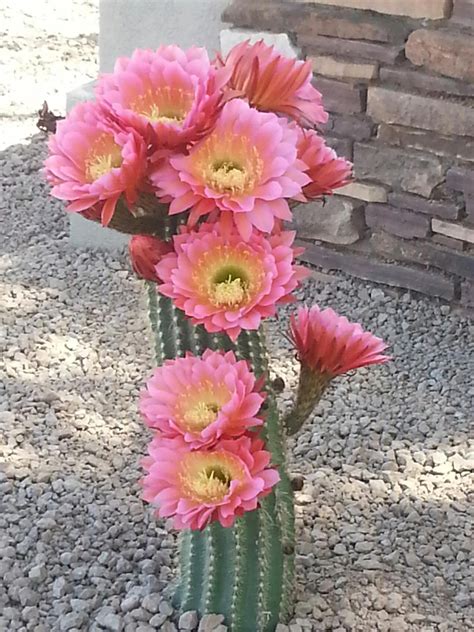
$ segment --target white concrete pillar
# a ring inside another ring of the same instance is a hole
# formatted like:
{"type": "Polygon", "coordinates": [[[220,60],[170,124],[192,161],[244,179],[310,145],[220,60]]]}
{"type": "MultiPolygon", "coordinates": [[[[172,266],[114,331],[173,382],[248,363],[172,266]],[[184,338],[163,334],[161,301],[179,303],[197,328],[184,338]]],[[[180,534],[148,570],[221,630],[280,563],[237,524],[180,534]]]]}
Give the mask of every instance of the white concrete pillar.
{"type": "Polygon", "coordinates": [[[220,16],[231,0],[100,0],[100,21],[99,44],[100,71],[110,72],[117,57],[130,55],[135,48],[155,48],[161,44],[176,44],[184,48],[195,45],[206,47],[211,57],[219,48],[219,33],[224,26],[220,16]]]}
{"type": "MultiPolygon", "coordinates": [[[[130,55],[135,48],[156,48],[161,44],[176,44],[184,48],[194,45],[206,47],[212,57],[219,48],[219,35],[224,26],[221,20],[221,14],[231,0],[100,0],[99,50],[100,68],[101,72],[110,72],[117,57],[130,55]]],[[[128,236],[102,227],[75,214],[70,215],[70,241],[73,246],[117,250],[123,249],[128,240],[128,236]]],[[[80,87],[68,94],[67,101],[68,110],[79,101],[92,99],[94,85],[90,83],[80,87]]]]}

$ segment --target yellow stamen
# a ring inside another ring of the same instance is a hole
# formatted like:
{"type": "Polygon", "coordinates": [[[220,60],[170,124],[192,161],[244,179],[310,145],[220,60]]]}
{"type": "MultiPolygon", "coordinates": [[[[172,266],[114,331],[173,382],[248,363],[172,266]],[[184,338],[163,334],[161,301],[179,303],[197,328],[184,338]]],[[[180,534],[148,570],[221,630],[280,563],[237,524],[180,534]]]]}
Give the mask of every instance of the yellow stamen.
{"type": "Polygon", "coordinates": [[[226,495],[229,489],[231,480],[231,474],[222,466],[208,466],[199,472],[196,478],[191,485],[193,491],[201,497],[207,500],[220,500],[226,495]]]}
{"type": "Polygon", "coordinates": [[[121,156],[118,158],[111,155],[99,155],[91,159],[87,162],[86,173],[89,180],[94,181],[108,173],[114,168],[120,167],[122,162],[121,156]]]}
{"type": "Polygon", "coordinates": [[[225,161],[220,163],[216,163],[213,167],[209,175],[210,185],[216,190],[222,192],[241,193],[245,190],[247,182],[247,175],[245,169],[236,163],[228,161],[225,161]]]}
{"type": "Polygon", "coordinates": [[[85,173],[88,181],[92,182],[104,175],[110,172],[113,168],[117,168],[121,166],[122,162],[121,147],[114,142],[113,138],[110,134],[104,133],[96,138],[89,151],[85,161],[85,173]]]}
{"type": "Polygon", "coordinates": [[[232,279],[230,275],[227,280],[216,284],[213,289],[213,295],[214,303],[219,306],[225,305],[232,306],[237,306],[246,298],[246,288],[241,278],[232,279]]]}
{"type": "Polygon", "coordinates": [[[189,428],[195,430],[202,430],[213,422],[214,422],[217,417],[219,409],[219,405],[216,403],[211,402],[211,403],[200,401],[193,407],[186,411],[183,415],[184,420],[189,428]]]}
{"type": "Polygon", "coordinates": [[[169,86],[163,86],[156,90],[149,89],[142,94],[138,95],[130,106],[133,111],[145,117],[152,122],[158,122],[179,124],[183,122],[192,106],[193,100],[193,94],[180,88],[173,88],[169,86]]]}
{"type": "Polygon", "coordinates": [[[241,464],[237,463],[234,458],[217,453],[207,453],[191,452],[186,457],[179,475],[183,490],[186,496],[200,502],[220,502],[229,491],[232,481],[242,479],[244,473],[241,464]]]}

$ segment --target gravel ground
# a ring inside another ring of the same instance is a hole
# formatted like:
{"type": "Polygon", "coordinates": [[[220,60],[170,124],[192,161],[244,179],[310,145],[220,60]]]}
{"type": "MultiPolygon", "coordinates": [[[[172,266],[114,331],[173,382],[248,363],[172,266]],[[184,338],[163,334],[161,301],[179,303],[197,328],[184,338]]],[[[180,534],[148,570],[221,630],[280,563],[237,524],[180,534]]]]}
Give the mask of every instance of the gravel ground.
{"type": "MultiPolygon", "coordinates": [[[[0,630],[48,632],[72,630],[152,631],[172,632],[194,622],[191,614],[179,623],[164,595],[173,573],[174,535],[153,519],[139,498],[138,463],[148,437],[136,413],[137,392],[152,366],[142,286],[130,273],[125,257],[69,249],[66,218],[60,203],[51,199],[39,171],[46,147],[41,135],[22,143],[29,118],[9,107],[6,129],[17,141],[0,154],[2,237],[0,247],[0,339],[3,382],[0,387],[0,630]]],[[[472,544],[472,507],[468,503],[474,457],[474,442],[468,438],[474,395],[472,368],[474,326],[466,317],[437,302],[386,290],[345,277],[315,273],[302,289],[301,299],[331,306],[389,340],[395,360],[389,365],[360,371],[336,383],[295,445],[290,446],[291,471],[304,477],[304,487],[297,495],[298,535],[298,602],[291,632],[328,630],[449,632],[474,629],[469,561],[472,544]]],[[[73,77],[84,81],[93,74],[94,38],[79,39],[83,53],[60,78],[39,52],[31,69],[31,86],[42,75],[59,90],[73,77]]],[[[270,333],[274,370],[288,384],[281,403],[285,407],[296,379],[296,365],[273,323],[270,333]]],[[[96,4],[76,1],[75,29],[89,22],[96,4]]],[[[70,39],[48,38],[53,59],[61,60],[69,49],[70,39]]],[[[21,27],[21,2],[7,3],[9,20],[21,27]]],[[[7,76],[15,104],[22,104],[16,73],[7,76]]],[[[30,28],[21,51],[42,36],[30,28]]],[[[201,630],[212,630],[212,621],[201,621],[201,630]]]]}

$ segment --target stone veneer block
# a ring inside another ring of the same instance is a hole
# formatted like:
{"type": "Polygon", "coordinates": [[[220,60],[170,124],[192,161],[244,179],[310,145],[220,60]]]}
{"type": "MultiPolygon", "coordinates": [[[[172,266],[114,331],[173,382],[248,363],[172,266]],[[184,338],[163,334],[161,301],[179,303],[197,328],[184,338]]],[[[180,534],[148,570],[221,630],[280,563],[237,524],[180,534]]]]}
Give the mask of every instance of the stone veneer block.
{"type": "Polygon", "coordinates": [[[428,151],[443,156],[447,156],[456,159],[469,160],[474,161],[474,141],[461,136],[446,136],[429,131],[395,125],[389,125],[382,123],[378,126],[377,138],[382,142],[401,147],[410,147],[424,151],[428,151]]]}
{"type": "Polygon", "coordinates": [[[362,179],[372,179],[393,187],[428,198],[430,197],[435,187],[444,181],[445,168],[443,162],[435,156],[419,152],[403,150],[385,145],[356,143],[354,149],[354,160],[356,177],[362,179]]]}
{"type": "Polygon", "coordinates": [[[366,140],[370,139],[374,132],[374,124],[368,118],[358,118],[353,116],[331,115],[331,125],[330,129],[336,134],[342,137],[348,137],[358,141],[366,140]]]}
{"type": "Polygon", "coordinates": [[[392,286],[406,288],[430,295],[439,297],[451,301],[454,297],[454,282],[442,274],[431,271],[410,268],[405,265],[398,266],[392,263],[385,263],[359,255],[351,254],[347,252],[339,252],[328,247],[314,244],[299,243],[307,247],[299,259],[322,268],[332,270],[341,270],[365,280],[386,284],[392,286]]]}
{"type": "Polygon", "coordinates": [[[406,44],[405,51],[407,57],[413,64],[424,67],[435,72],[469,82],[474,82],[474,36],[460,33],[455,31],[444,29],[436,30],[420,29],[411,33],[406,44]]]}
{"type": "Polygon", "coordinates": [[[358,242],[364,230],[363,203],[348,199],[328,197],[325,202],[315,201],[308,204],[297,206],[293,211],[294,224],[300,237],[307,239],[313,239],[336,244],[346,245],[358,242]]]}
{"type": "Polygon", "coordinates": [[[256,32],[252,30],[238,29],[223,29],[220,34],[220,46],[222,54],[226,56],[232,47],[244,41],[248,40],[252,43],[262,40],[268,45],[272,46],[283,55],[292,58],[296,58],[300,55],[298,49],[294,47],[286,33],[256,32]]]}
{"type": "Polygon", "coordinates": [[[376,202],[383,203],[387,202],[387,190],[383,187],[379,185],[359,182],[353,182],[334,191],[335,195],[341,195],[368,202],[376,202]]]}
{"type": "Polygon", "coordinates": [[[438,234],[432,234],[432,241],[448,248],[457,250],[462,251],[464,250],[465,243],[462,241],[448,237],[438,234]]]}
{"type": "Polygon", "coordinates": [[[382,67],[379,72],[380,78],[382,82],[396,84],[406,88],[418,90],[431,93],[439,93],[443,96],[449,94],[463,96],[474,96],[474,85],[456,80],[424,72],[420,69],[415,70],[403,67],[382,67]]]}
{"type": "Polygon", "coordinates": [[[226,9],[223,14],[222,19],[238,27],[259,30],[294,32],[298,35],[321,35],[346,39],[357,39],[388,43],[393,42],[405,41],[410,29],[408,24],[396,17],[371,14],[356,10],[289,2],[285,0],[250,0],[234,0],[226,9]]]}
{"type": "Polygon", "coordinates": [[[333,112],[341,114],[359,114],[365,110],[366,100],[366,89],[355,85],[318,76],[314,82],[315,87],[322,93],[324,106],[329,112],[333,112]]]}
{"type": "MultiPolygon", "coordinates": [[[[474,244],[474,229],[460,224],[456,224],[433,218],[432,221],[432,228],[433,232],[437,233],[456,239],[464,241],[469,243],[474,244]]],[[[474,265],[474,259],[473,261],[473,267],[474,265]]]]}
{"type": "Polygon", "coordinates": [[[371,41],[388,43],[405,41],[409,28],[407,24],[398,18],[367,14],[361,11],[346,10],[335,8],[319,8],[313,5],[311,9],[303,19],[294,26],[298,35],[307,35],[311,36],[322,35],[342,39],[371,41]]]}
{"type": "Polygon", "coordinates": [[[325,138],[327,145],[333,149],[340,156],[352,161],[353,157],[353,140],[344,138],[335,137],[326,135],[325,138]]]}
{"type": "Polygon", "coordinates": [[[474,194],[466,194],[465,196],[466,210],[467,215],[466,220],[471,223],[474,223],[474,194]]]}
{"type": "Polygon", "coordinates": [[[192,0],[100,0],[99,60],[101,72],[108,72],[112,70],[117,57],[130,55],[135,48],[156,48],[162,44],[177,44],[184,48],[194,46],[205,46],[211,55],[219,49],[219,34],[224,25],[220,16],[228,4],[228,0],[200,0],[196,2],[192,0]]]}
{"type": "Polygon", "coordinates": [[[311,59],[314,71],[318,74],[339,79],[347,79],[351,80],[356,79],[369,81],[376,78],[378,74],[378,63],[362,63],[349,61],[328,56],[313,56],[311,59]]]}
{"type": "Polygon", "coordinates": [[[474,168],[469,170],[461,167],[453,167],[448,170],[446,177],[446,185],[450,188],[464,193],[465,194],[474,194],[474,168]]]}
{"type": "Polygon", "coordinates": [[[397,125],[435,131],[442,130],[445,135],[451,134],[459,136],[474,136],[474,108],[468,107],[455,102],[410,94],[379,87],[369,87],[367,113],[377,121],[397,125]]]}
{"type": "Polygon", "coordinates": [[[385,232],[374,232],[370,238],[370,245],[376,253],[388,258],[436,267],[446,272],[457,275],[461,277],[474,279],[474,260],[470,255],[452,251],[434,244],[429,241],[400,239],[385,232]]]}
{"type": "Polygon", "coordinates": [[[474,23],[474,4],[473,0],[454,0],[453,16],[452,19],[464,25],[472,26],[472,23],[474,23]]]}
{"type": "Polygon", "coordinates": [[[461,284],[461,304],[467,307],[474,307],[474,281],[466,281],[461,284]]]}
{"type": "Polygon", "coordinates": [[[425,18],[434,19],[442,19],[450,17],[451,7],[451,0],[291,0],[292,2],[301,3],[321,4],[331,6],[374,11],[379,13],[395,15],[421,19],[425,18]]]}
{"type": "Polygon", "coordinates": [[[310,14],[307,6],[300,6],[292,4],[288,4],[285,0],[279,2],[272,0],[260,0],[257,5],[253,0],[249,2],[246,0],[235,0],[227,6],[222,15],[222,19],[236,27],[276,32],[293,31],[299,29],[299,23],[310,14]]]}
{"type": "Polygon", "coordinates": [[[395,63],[400,56],[403,50],[403,44],[395,45],[386,45],[358,40],[344,40],[332,37],[316,36],[307,36],[303,34],[298,37],[298,43],[306,47],[310,53],[322,53],[330,55],[349,57],[353,59],[366,59],[372,62],[377,61],[382,63],[391,64],[395,63]]]}
{"type": "Polygon", "coordinates": [[[368,204],[365,211],[365,217],[367,225],[371,228],[380,229],[397,236],[408,238],[418,237],[419,238],[428,236],[430,233],[430,217],[409,210],[396,208],[387,204],[368,204]]]}
{"type": "Polygon", "coordinates": [[[409,209],[429,215],[434,216],[438,216],[447,219],[458,219],[461,206],[449,200],[428,200],[424,198],[406,193],[398,192],[391,192],[388,197],[388,202],[398,208],[409,209]]]}

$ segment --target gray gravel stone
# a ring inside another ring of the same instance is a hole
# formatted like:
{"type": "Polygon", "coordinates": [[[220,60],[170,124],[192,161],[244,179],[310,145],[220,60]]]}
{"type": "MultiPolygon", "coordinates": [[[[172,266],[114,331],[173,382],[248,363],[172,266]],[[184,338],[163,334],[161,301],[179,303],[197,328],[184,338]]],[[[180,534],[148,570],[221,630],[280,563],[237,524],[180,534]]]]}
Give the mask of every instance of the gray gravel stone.
{"type": "Polygon", "coordinates": [[[219,625],[223,623],[224,619],[224,616],[219,614],[209,614],[203,616],[200,621],[198,629],[198,632],[214,632],[219,625]]]}
{"type": "Polygon", "coordinates": [[[178,625],[180,630],[186,631],[190,631],[195,630],[198,624],[198,615],[196,611],[189,611],[185,612],[180,616],[178,625]]]}
{"type": "Polygon", "coordinates": [[[80,630],[87,620],[85,613],[71,612],[60,616],[58,621],[61,632],[66,632],[70,630],[76,629],[80,630]]]}
{"type": "Polygon", "coordinates": [[[35,583],[41,583],[47,578],[48,574],[45,565],[36,565],[29,570],[28,577],[35,583]]]}
{"type": "Polygon", "coordinates": [[[123,622],[121,617],[108,607],[103,607],[97,614],[94,621],[107,630],[111,632],[121,632],[123,626],[123,622]]]}

